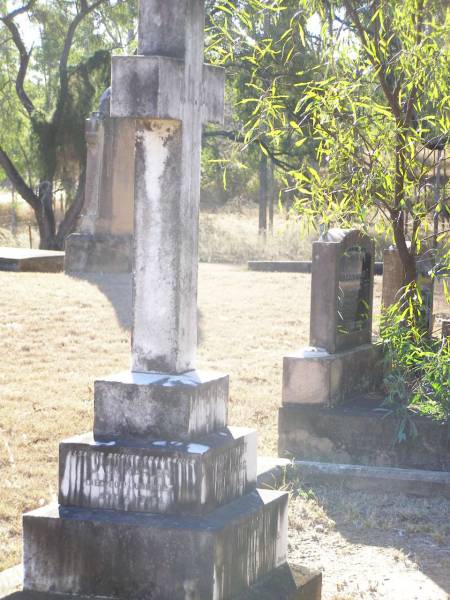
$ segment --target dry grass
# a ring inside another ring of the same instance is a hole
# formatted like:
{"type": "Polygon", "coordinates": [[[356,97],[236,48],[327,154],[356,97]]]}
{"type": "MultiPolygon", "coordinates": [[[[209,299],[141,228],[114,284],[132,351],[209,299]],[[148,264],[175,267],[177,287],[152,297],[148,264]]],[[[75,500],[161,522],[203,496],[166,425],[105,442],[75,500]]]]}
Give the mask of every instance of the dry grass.
{"type": "MultiPolygon", "coordinates": [[[[57,449],[59,439],[90,429],[92,425],[92,383],[97,377],[129,367],[129,321],[131,292],[128,277],[97,279],[97,284],[58,275],[0,273],[0,337],[2,341],[0,376],[0,462],[3,479],[3,491],[0,502],[0,547],[5,551],[0,557],[0,569],[15,564],[20,558],[20,513],[47,501],[56,495],[57,449]]],[[[310,279],[307,275],[251,273],[240,267],[220,265],[201,265],[199,303],[202,316],[202,341],[199,351],[198,367],[231,373],[230,422],[236,424],[249,424],[258,428],[260,435],[260,452],[275,455],[277,440],[277,408],[280,403],[281,381],[281,365],[283,353],[308,342],[310,279]]]]}
{"type": "Polygon", "coordinates": [[[33,212],[27,204],[17,196],[16,209],[15,208],[16,220],[16,225],[14,228],[12,208],[11,193],[0,190],[0,246],[21,247],[26,248],[30,248],[30,228],[33,248],[37,248],[39,244],[39,239],[38,230],[35,224],[35,220],[33,212]]]}
{"type": "Polygon", "coordinates": [[[293,560],[321,569],[324,573],[324,600],[447,600],[450,589],[450,501],[439,498],[422,499],[404,495],[382,494],[373,494],[351,491],[339,486],[317,486],[312,491],[304,481],[302,491],[291,499],[290,516],[290,554],[293,560]]]}
{"type": "MultiPolygon", "coordinates": [[[[277,213],[274,220],[274,232],[268,234],[265,239],[258,234],[258,210],[254,206],[241,208],[238,212],[223,211],[219,212],[201,212],[199,253],[201,262],[217,262],[242,264],[252,259],[290,259],[295,260],[310,259],[311,249],[311,242],[305,235],[298,220],[292,217],[288,219],[277,213]]],[[[33,214],[29,207],[22,202],[17,205],[17,228],[12,228],[12,219],[10,195],[0,194],[0,246],[23,247],[30,248],[29,231],[31,227],[32,244],[35,249],[39,244],[39,237],[33,214]]],[[[57,219],[62,218],[58,211],[57,219]]]]}
{"type": "MultiPolygon", "coordinates": [[[[20,514],[54,498],[57,490],[57,447],[60,439],[90,429],[92,425],[92,383],[96,377],[127,368],[129,364],[130,285],[127,277],[97,278],[90,282],[57,275],[0,273],[0,329],[1,349],[0,386],[0,467],[2,475],[2,493],[0,499],[0,570],[18,562],[21,557],[20,514]]],[[[260,432],[260,453],[275,454],[277,435],[277,408],[280,403],[282,354],[308,342],[310,278],[306,275],[247,272],[243,267],[203,264],[200,268],[200,287],[199,302],[202,315],[202,338],[198,363],[200,367],[231,373],[230,423],[254,425],[260,432]]],[[[358,594],[367,570],[373,569],[371,561],[380,565],[376,581],[381,581],[383,569],[390,569],[390,579],[398,567],[403,577],[413,571],[413,581],[429,590],[429,580],[418,568],[425,559],[430,572],[433,552],[439,559],[446,556],[443,548],[450,545],[448,531],[438,525],[448,523],[448,506],[443,504],[441,519],[437,499],[432,508],[432,522],[426,519],[431,507],[418,501],[403,506],[403,515],[390,507],[396,499],[388,499],[386,508],[379,507],[371,497],[355,500],[354,493],[331,492],[299,496],[291,507],[291,557],[302,563],[325,567],[326,599],[387,598],[398,600],[404,596],[381,595],[380,589],[395,589],[383,579],[376,591],[358,594]],[[409,564],[410,551],[400,543],[412,536],[422,541],[420,559],[409,564]],[[400,527],[403,533],[387,548],[388,537],[400,527]]],[[[440,592],[430,596],[422,595],[420,600],[441,600],[440,592]]],[[[377,302],[379,306],[380,281],[377,277],[377,302]]]]}
{"type": "Polygon", "coordinates": [[[222,262],[241,264],[253,259],[268,260],[311,260],[311,241],[305,234],[298,219],[293,218],[287,219],[280,213],[275,214],[273,233],[268,233],[266,239],[258,234],[258,216],[257,209],[245,207],[238,212],[202,213],[200,225],[200,242],[199,246],[200,258],[203,262],[222,262]]]}

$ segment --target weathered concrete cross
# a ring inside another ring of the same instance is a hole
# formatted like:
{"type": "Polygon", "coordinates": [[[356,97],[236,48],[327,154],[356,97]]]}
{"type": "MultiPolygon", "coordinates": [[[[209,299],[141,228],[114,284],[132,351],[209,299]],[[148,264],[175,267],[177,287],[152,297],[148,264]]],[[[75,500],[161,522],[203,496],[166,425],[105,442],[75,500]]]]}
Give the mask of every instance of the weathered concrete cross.
{"type": "Polygon", "coordinates": [[[194,369],[197,335],[198,222],[199,214],[201,138],[204,121],[223,122],[224,74],[223,69],[203,64],[204,46],[204,0],[140,0],[138,56],[114,57],[112,65],[112,91],[111,116],[136,118],[135,227],[134,304],[132,351],[132,370],[138,372],[153,372],[180,373],[194,369]]]}

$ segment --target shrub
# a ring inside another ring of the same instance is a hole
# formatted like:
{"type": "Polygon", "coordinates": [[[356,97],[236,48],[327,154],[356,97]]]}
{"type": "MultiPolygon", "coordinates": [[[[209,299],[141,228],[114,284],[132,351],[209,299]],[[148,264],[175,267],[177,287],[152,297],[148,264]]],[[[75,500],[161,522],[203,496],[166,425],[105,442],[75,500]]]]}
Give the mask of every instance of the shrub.
{"type": "Polygon", "coordinates": [[[419,289],[408,288],[398,303],[383,311],[380,330],[381,342],[383,344],[386,375],[384,381],[387,393],[385,404],[398,419],[397,441],[402,442],[409,436],[416,436],[417,432],[412,416],[416,414],[425,415],[442,422],[449,424],[449,438],[450,436],[450,339],[440,340],[432,337],[421,325],[421,313],[422,301],[419,289]]]}

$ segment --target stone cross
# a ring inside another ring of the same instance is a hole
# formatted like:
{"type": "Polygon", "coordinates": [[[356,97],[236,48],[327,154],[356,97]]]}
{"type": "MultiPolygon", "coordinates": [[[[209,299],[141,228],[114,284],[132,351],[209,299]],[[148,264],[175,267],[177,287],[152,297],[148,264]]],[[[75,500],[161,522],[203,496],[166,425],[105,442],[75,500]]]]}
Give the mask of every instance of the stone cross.
{"type": "Polygon", "coordinates": [[[204,0],[140,0],[138,56],[114,57],[112,65],[112,91],[111,116],[136,118],[135,218],[132,359],[132,371],[139,372],[181,373],[194,369],[197,335],[198,222],[199,216],[201,141],[203,123],[207,121],[222,123],[224,99],[224,69],[204,64],[204,0]]]}

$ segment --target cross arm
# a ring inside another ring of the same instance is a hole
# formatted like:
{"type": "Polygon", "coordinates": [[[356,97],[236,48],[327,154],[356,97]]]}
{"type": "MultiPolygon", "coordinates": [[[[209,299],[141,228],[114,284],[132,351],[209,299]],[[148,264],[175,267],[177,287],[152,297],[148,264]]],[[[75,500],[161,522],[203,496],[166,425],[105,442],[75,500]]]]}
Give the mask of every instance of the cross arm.
{"type": "Polygon", "coordinates": [[[186,98],[186,88],[187,84],[184,61],[168,57],[139,55],[128,57],[113,57],[112,64],[112,82],[111,117],[119,117],[182,120],[186,110],[198,110],[198,103],[202,112],[202,120],[219,123],[223,123],[224,99],[224,68],[203,64],[203,76],[197,96],[200,100],[190,106],[186,98]]]}

